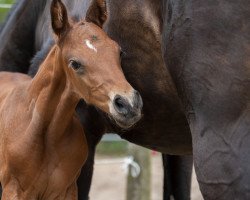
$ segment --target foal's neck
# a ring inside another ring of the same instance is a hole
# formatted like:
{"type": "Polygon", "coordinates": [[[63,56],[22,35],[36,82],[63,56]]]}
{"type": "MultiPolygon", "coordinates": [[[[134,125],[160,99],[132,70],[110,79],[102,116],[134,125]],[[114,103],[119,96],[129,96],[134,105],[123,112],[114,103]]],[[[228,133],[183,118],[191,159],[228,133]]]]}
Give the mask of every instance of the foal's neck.
{"type": "Polygon", "coordinates": [[[39,119],[44,127],[50,132],[55,132],[59,133],[64,131],[68,126],[72,119],[75,113],[75,109],[80,99],[80,97],[75,93],[72,85],[68,78],[67,73],[63,67],[58,55],[58,47],[54,46],[45,60],[40,67],[38,72],[32,81],[28,89],[31,103],[35,103],[34,109],[39,115],[39,119]]]}

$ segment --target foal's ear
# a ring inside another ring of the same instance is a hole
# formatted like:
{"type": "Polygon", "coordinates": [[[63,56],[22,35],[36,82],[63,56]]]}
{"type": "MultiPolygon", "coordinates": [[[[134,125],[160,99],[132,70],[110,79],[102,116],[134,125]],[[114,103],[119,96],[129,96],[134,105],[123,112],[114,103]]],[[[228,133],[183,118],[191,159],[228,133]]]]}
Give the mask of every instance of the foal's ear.
{"type": "Polygon", "coordinates": [[[65,5],[60,1],[62,0],[53,0],[51,6],[51,16],[52,28],[54,32],[58,37],[59,38],[65,33],[66,33],[70,26],[68,18],[67,11],[65,5]]]}
{"type": "Polygon", "coordinates": [[[92,22],[96,24],[97,25],[102,28],[103,25],[107,18],[107,11],[106,4],[106,0],[92,0],[91,4],[87,12],[85,20],[88,22],[92,22]]]}

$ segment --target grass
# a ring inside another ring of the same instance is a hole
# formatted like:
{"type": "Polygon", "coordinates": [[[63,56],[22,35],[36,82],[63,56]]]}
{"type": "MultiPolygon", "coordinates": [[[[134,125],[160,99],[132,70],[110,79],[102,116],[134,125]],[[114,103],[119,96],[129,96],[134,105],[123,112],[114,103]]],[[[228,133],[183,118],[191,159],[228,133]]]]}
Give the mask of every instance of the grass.
{"type": "MultiPolygon", "coordinates": [[[[10,9],[11,8],[0,8],[0,23],[3,22],[10,9]]],[[[6,5],[11,4],[12,4],[16,1],[12,0],[0,0],[0,4],[8,4],[6,5]]]]}
{"type": "Polygon", "coordinates": [[[4,8],[0,8],[0,22],[3,22],[9,10],[9,9],[4,8]]]}
{"type": "Polygon", "coordinates": [[[127,154],[127,149],[128,143],[125,141],[115,141],[117,142],[101,141],[97,146],[97,147],[96,151],[98,155],[113,156],[126,156],[127,154]]]}
{"type": "Polygon", "coordinates": [[[16,0],[0,0],[0,4],[13,4],[15,1],[16,0]]]}

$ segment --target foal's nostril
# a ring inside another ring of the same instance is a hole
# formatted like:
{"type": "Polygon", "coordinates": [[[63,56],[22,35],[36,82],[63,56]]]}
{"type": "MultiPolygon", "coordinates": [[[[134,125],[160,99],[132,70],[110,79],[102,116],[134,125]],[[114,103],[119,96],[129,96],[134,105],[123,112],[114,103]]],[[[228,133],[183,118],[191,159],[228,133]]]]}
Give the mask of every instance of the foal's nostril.
{"type": "Polygon", "coordinates": [[[123,109],[124,107],[122,99],[120,97],[116,99],[115,102],[116,105],[118,109],[123,109]]]}
{"type": "Polygon", "coordinates": [[[114,107],[117,112],[125,116],[129,113],[129,104],[122,96],[118,95],[116,97],[115,95],[114,102],[114,107]]]}

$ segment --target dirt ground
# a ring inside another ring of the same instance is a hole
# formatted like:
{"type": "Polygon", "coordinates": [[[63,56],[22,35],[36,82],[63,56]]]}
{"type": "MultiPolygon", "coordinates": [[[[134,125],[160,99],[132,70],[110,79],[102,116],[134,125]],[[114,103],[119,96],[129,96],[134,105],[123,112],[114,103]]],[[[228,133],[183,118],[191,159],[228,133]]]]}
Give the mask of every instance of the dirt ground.
{"type": "MultiPolygon", "coordinates": [[[[109,199],[116,200],[126,200],[126,171],[124,168],[124,164],[120,163],[119,164],[120,158],[104,157],[97,156],[96,161],[91,191],[90,194],[90,200],[105,200],[109,199]],[[108,161],[109,163],[105,165],[105,161],[108,161]]],[[[152,156],[152,176],[151,183],[152,189],[151,196],[151,200],[163,200],[162,196],[163,192],[162,193],[163,183],[163,173],[161,161],[161,155],[158,153],[152,156]]],[[[192,185],[192,189],[191,200],[203,200],[199,190],[198,184],[195,177],[195,173],[193,173],[192,185]]]]}

